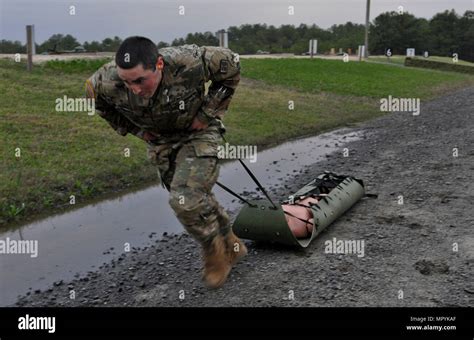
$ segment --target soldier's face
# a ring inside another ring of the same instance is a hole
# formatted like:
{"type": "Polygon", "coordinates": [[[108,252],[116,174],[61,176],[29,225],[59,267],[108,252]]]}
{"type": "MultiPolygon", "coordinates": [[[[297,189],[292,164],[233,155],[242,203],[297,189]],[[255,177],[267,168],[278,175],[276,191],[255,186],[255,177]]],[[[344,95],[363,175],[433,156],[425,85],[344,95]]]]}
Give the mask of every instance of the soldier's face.
{"type": "Polygon", "coordinates": [[[117,66],[117,71],[118,75],[124,82],[127,87],[135,94],[144,98],[149,98],[153,96],[158,87],[162,77],[162,73],[160,68],[156,67],[154,71],[151,69],[144,69],[142,64],[139,64],[133,68],[129,69],[123,69],[117,66]]]}

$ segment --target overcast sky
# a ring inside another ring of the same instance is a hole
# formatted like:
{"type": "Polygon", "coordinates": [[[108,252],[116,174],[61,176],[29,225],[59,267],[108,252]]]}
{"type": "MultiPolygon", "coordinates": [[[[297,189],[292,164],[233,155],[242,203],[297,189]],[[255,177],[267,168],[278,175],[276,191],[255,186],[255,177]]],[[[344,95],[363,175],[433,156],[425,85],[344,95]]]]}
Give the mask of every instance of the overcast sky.
{"type": "MultiPolygon", "coordinates": [[[[365,23],[365,0],[189,0],[121,0],[117,1],[107,0],[0,0],[0,39],[26,41],[25,24],[35,24],[36,43],[41,43],[55,33],[70,34],[77,38],[80,42],[98,40],[117,35],[122,38],[133,35],[147,36],[156,42],[161,41],[171,42],[175,38],[183,37],[190,32],[215,32],[220,29],[243,24],[267,23],[277,26],[284,24],[316,24],[320,27],[327,28],[334,24],[341,24],[351,21],[355,23],[365,23]],[[184,5],[185,15],[179,15],[179,5],[184,5]],[[288,15],[288,6],[294,6],[294,15],[288,15]],[[70,5],[75,5],[75,15],[70,15],[70,5]]],[[[438,12],[453,8],[460,14],[474,9],[474,0],[372,0],[371,20],[382,12],[396,10],[401,6],[407,11],[419,17],[430,18],[438,12]]]]}

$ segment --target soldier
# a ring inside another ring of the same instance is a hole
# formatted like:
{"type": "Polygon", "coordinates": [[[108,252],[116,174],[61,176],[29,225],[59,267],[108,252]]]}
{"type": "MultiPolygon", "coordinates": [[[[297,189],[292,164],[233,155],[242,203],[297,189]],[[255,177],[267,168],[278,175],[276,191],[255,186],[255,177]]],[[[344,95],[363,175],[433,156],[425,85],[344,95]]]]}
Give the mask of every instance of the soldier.
{"type": "Polygon", "coordinates": [[[124,40],[116,53],[115,60],[103,66],[86,81],[86,93],[89,98],[94,98],[97,112],[122,136],[130,133],[148,142],[148,157],[156,164],[162,185],[170,192],[169,203],[183,226],[201,245],[204,263],[203,280],[211,288],[220,287],[225,281],[233,265],[248,252],[246,247],[231,229],[229,217],[212,192],[212,188],[218,178],[219,168],[217,153],[225,129],[222,119],[240,79],[240,67],[238,55],[226,48],[190,45],[158,49],[152,41],[143,37],[134,36],[124,40]],[[206,96],[205,82],[212,81],[206,96]]]}

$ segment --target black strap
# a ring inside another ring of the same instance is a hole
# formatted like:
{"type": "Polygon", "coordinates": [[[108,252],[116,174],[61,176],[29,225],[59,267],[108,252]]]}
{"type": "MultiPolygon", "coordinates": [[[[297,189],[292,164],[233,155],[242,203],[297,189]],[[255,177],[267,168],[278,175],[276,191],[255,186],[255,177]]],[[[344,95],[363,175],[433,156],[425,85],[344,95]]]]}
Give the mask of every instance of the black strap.
{"type": "Polygon", "coordinates": [[[262,192],[263,192],[267,199],[268,199],[275,209],[277,209],[277,207],[271,199],[266,191],[253,174],[250,170],[243,162],[241,159],[238,159],[247,172],[257,185],[262,192]]]}
{"type": "Polygon", "coordinates": [[[311,209],[312,207],[310,205],[306,205],[298,203],[294,202],[296,203],[294,203],[290,205],[295,205],[311,209]]]}
{"type": "Polygon", "coordinates": [[[223,189],[234,196],[246,203],[251,207],[257,207],[257,205],[252,204],[230,189],[225,186],[219,182],[217,180],[216,184],[220,186],[223,189]]]}
{"type": "MultiPolygon", "coordinates": [[[[239,161],[247,172],[257,185],[262,192],[263,192],[266,197],[270,202],[273,206],[274,209],[278,209],[276,205],[274,203],[269,196],[266,191],[257,179],[250,170],[243,162],[241,159],[238,159],[239,161]]],[[[224,141],[227,143],[227,141],[221,131],[221,135],[224,141]]]]}
{"type": "Polygon", "coordinates": [[[286,211],[284,211],[284,213],[303,222],[306,224],[313,224],[308,220],[310,219],[306,220],[302,219],[286,211]]]}
{"type": "MultiPolygon", "coordinates": [[[[324,179],[317,179],[317,187],[314,189],[318,189],[319,186],[323,186],[325,184],[332,184],[325,186],[330,188],[339,187],[339,184],[335,185],[334,180],[330,177],[343,178],[349,177],[352,178],[354,177],[350,176],[335,175],[334,173],[327,172],[324,179]]],[[[243,162],[241,159],[238,159],[251,178],[252,178],[259,188],[270,202],[274,209],[278,209],[277,207],[271,199],[267,192],[263,187],[258,180],[250,170],[243,162]]],[[[253,208],[257,206],[252,204],[222,184],[218,182],[216,184],[229,193],[241,200],[253,208]]],[[[375,194],[365,194],[365,197],[376,198],[379,196],[375,194]]],[[[287,212],[285,213],[306,223],[310,223],[307,221],[299,218],[287,212]]],[[[307,206],[297,203],[292,204],[300,206],[307,208],[312,208],[311,206],[307,206]]],[[[220,133],[224,141],[227,143],[223,133],[219,130],[220,133]]],[[[310,196],[314,196],[315,194],[310,193],[310,196]]],[[[362,181],[358,180],[362,185],[362,181]]],[[[323,201],[325,198],[323,196],[323,201]]]]}

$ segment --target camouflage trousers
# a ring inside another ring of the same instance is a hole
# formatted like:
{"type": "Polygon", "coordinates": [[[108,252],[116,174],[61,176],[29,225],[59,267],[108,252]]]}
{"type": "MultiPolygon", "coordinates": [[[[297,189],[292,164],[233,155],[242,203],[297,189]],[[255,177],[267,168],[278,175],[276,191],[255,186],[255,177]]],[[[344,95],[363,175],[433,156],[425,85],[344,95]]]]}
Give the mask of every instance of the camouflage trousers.
{"type": "Polygon", "coordinates": [[[224,208],[220,206],[212,192],[212,188],[216,182],[219,174],[218,147],[222,140],[218,127],[211,126],[204,130],[194,132],[176,141],[163,143],[159,142],[149,143],[148,150],[148,158],[157,166],[162,185],[170,192],[169,203],[178,219],[190,235],[202,244],[208,244],[219,232],[223,235],[227,234],[230,229],[230,219],[224,208]]]}

